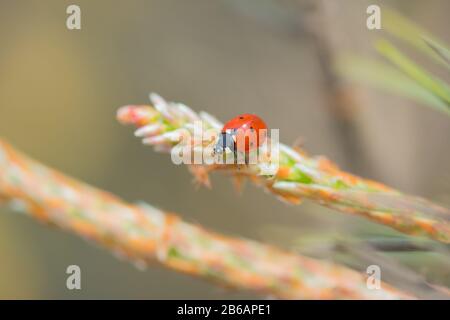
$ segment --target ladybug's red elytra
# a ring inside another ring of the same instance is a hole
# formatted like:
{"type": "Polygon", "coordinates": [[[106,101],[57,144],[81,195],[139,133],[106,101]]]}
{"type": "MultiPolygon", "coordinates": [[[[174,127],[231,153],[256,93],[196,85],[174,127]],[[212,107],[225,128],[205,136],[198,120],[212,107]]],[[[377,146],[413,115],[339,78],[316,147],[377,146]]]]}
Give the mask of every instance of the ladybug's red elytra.
{"type": "Polygon", "coordinates": [[[266,132],[262,132],[262,130],[267,130],[266,124],[259,116],[252,114],[242,114],[233,118],[226,123],[222,129],[220,136],[214,150],[218,154],[224,153],[225,149],[228,148],[234,152],[237,151],[247,153],[260,147],[265,140],[266,136],[266,132]]]}

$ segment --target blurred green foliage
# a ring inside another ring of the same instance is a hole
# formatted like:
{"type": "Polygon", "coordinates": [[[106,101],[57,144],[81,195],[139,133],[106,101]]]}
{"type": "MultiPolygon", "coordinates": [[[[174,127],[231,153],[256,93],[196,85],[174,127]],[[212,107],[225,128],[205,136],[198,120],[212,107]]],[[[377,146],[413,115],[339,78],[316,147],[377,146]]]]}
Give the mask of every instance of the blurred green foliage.
{"type": "MultiPolygon", "coordinates": [[[[374,59],[344,54],[337,61],[337,71],[347,77],[360,82],[365,82],[380,88],[405,96],[450,115],[450,87],[446,82],[428,72],[418,63],[413,61],[390,41],[384,38],[380,38],[375,42],[374,46],[380,55],[392,64],[388,64],[374,59]]],[[[436,37],[431,35],[392,9],[383,8],[382,15],[382,28],[389,35],[406,43],[416,50],[420,52],[446,70],[450,70],[450,50],[436,37]]]]}

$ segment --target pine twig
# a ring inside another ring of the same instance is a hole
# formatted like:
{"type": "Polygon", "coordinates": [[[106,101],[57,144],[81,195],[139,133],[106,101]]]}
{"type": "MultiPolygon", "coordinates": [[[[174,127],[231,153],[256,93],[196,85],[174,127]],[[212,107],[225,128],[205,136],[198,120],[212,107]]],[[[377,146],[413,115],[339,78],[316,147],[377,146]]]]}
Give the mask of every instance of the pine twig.
{"type": "MultiPolygon", "coordinates": [[[[298,148],[294,149],[280,143],[279,168],[277,173],[273,178],[262,174],[267,167],[267,163],[263,162],[253,165],[242,166],[230,165],[190,165],[190,169],[201,183],[209,185],[208,173],[215,170],[225,171],[239,179],[245,176],[283,200],[293,203],[300,203],[302,198],[307,198],[331,208],[365,217],[408,234],[417,235],[425,235],[433,239],[450,244],[450,210],[421,198],[410,196],[377,182],[361,178],[342,171],[333,163],[324,157],[311,157],[298,148]]],[[[157,151],[169,152],[177,142],[177,137],[182,130],[194,131],[196,121],[201,120],[203,128],[217,130],[217,134],[223,125],[212,116],[204,112],[197,114],[185,105],[166,101],[156,94],[150,94],[153,105],[125,106],[119,109],[117,115],[119,121],[125,124],[133,124],[137,126],[136,136],[142,137],[145,144],[153,145],[157,151]]],[[[205,140],[194,146],[194,153],[198,146],[211,144],[209,140],[205,140]]]]}
{"type": "Polygon", "coordinates": [[[254,291],[262,294],[280,298],[302,299],[410,299],[414,297],[383,283],[380,290],[367,290],[365,277],[361,274],[345,267],[280,250],[273,247],[249,240],[227,237],[185,222],[175,215],[147,205],[131,205],[110,194],[83,183],[79,182],[22,155],[0,139],[0,200],[5,202],[15,209],[20,210],[41,221],[56,226],[104,246],[121,256],[126,256],[141,267],[155,261],[170,269],[213,281],[227,286],[254,291]]]}

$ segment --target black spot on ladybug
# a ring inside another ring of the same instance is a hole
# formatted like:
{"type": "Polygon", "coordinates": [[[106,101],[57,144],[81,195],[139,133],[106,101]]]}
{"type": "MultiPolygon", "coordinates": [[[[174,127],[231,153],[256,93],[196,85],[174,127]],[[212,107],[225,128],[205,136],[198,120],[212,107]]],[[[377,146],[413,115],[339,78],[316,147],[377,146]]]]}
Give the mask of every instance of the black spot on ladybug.
{"type": "Polygon", "coordinates": [[[242,116],[240,116],[239,119],[241,119],[241,120],[245,118],[242,116]]]}

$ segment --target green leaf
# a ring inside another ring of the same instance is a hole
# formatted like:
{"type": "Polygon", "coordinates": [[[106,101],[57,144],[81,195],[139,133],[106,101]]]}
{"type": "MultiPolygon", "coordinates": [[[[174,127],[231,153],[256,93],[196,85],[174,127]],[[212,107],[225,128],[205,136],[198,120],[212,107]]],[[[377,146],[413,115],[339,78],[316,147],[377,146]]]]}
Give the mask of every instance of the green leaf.
{"type": "Polygon", "coordinates": [[[412,22],[396,11],[386,7],[383,7],[382,12],[382,28],[391,35],[407,43],[427,56],[437,63],[438,63],[450,70],[450,66],[448,52],[450,51],[444,44],[445,43],[422,28],[412,22]],[[442,52],[444,52],[448,54],[443,54],[448,58],[443,58],[442,52]]]}
{"type": "Polygon", "coordinates": [[[450,116],[450,110],[444,102],[433,94],[399,71],[394,67],[378,61],[374,59],[365,58],[348,54],[338,57],[336,65],[336,71],[345,77],[359,83],[364,83],[389,92],[408,98],[446,113],[450,116]]]}
{"type": "Polygon", "coordinates": [[[450,87],[446,83],[430,74],[415,63],[398,50],[387,40],[380,40],[376,43],[376,47],[380,54],[389,60],[407,75],[414,80],[420,85],[431,92],[439,98],[446,104],[448,109],[450,106],[450,87]]]}
{"type": "Polygon", "coordinates": [[[287,180],[291,181],[295,181],[301,183],[307,184],[311,184],[313,182],[312,178],[307,175],[307,174],[303,172],[299,169],[295,167],[294,166],[291,170],[291,172],[290,176],[287,180]]]}
{"type": "Polygon", "coordinates": [[[450,67],[450,50],[441,44],[432,39],[428,38],[424,36],[423,39],[428,46],[434,50],[443,61],[444,62],[450,67]]]}

